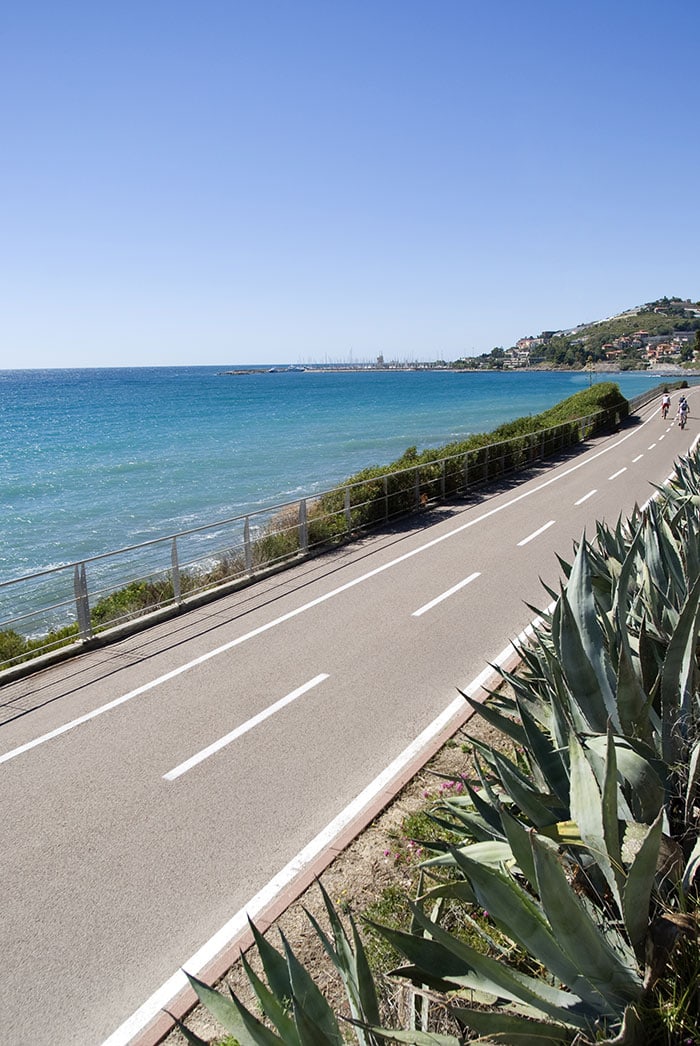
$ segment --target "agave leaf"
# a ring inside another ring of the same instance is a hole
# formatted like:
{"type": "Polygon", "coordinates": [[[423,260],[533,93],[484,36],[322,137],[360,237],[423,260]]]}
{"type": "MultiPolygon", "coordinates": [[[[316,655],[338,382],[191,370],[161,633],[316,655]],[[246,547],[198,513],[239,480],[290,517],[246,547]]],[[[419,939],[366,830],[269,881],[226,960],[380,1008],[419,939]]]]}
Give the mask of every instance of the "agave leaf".
{"type": "Polygon", "coordinates": [[[438,899],[457,900],[470,904],[476,904],[476,897],[469,883],[463,880],[460,880],[455,882],[441,883],[420,894],[418,900],[422,902],[438,899]]]}
{"type": "Polygon", "coordinates": [[[507,759],[495,752],[495,761],[503,787],[523,813],[538,828],[554,823],[558,819],[556,812],[549,808],[542,800],[542,796],[530,784],[523,774],[507,759]]]}
{"type": "MultiPolygon", "coordinates": [[[[617,771],[622,780],[632,808],[632,814],[626,812],[627,803],[623,807],[621,795],[618,810],[619,819],[631,818],[647,823],[653,822],[664,801],[664,786],[655,767],[662,764],[644,757],[628,738],[614,737],[617,771]]],[[[602,756],[604,748],[608,748],[606,737],[593,737],[587,739],[586,750],[598,756],[602,756]]],[[[636,746],[644,751],[644,745],[636,746]]]]}
{"type": "Polygon", "coordinates": [[[682,561],[679,549],[671,529],[663,513],[659,512],[657,516],[656,532],[659,550],[662,558],[667,580],[668,589],[681,593],[685,596],[686,590],[686,571],[682,561]]]}
{"type": "Polygon", "coordinates": [[[232,1034],[242,1046],[284,1046],[284,1041],[256,1019],[232,992],[230,999],[211,988],[203,982],[185,971],[188,980],[200,1001],[222,1026],[224,1030],[232,1034]]]}
{"type": "Polygon", "coordinates": [[[312,1046],[316,1040],[315,1030],[326,1037],[325,1041],[318,1039],[320,1046],[343,1046],[343,1040],[333,1011],[318,987],[307,971],[297,959],[286,938],[280,931],[289,970],[295,1016],[300,1035],[302,1046],[312,1046]]]}
{"type": "Polygon", "coordinates": [[[558,858],[533,833],[531,837],[540,899],[555,936],[561,947],[578,966],[581,974],[613,1008],[620,1009],[625,1002],[638,1000],[643,986],[632,954],[624,958],[619,946],[616,950],[606,938],[604,930],[594,923],[570,886],[558,858]]]}
{"type": "Polygon", "coordinates": [[[502,962],[481,954],[423,917],[426,928],[432,937],[420,937],[374,924],[375,928],[399,951],[406,955],[413,965],[392,972],[421,984],[429,985],[442,992],[452,992],[459,986],[493,997],[530,1005],[539,1017],[552,1017],[556,1020],[583,1028],[587,1026],[587,1019],[580,999],[571,993],[555,988],[510,968],[502,962]]]}
{"type": "Polygon", "coordinates": [[[586,732],[604,732],[608,717],[618,724],[618,715],[611,686],[606,677],[601,685],[601,677],[589,658],[593,656],[598,663],[600,657],[598,649],[594,652],[586,648],[585,641],[587,637],[581,634],[578,623],[569,603],[567,591],[563,591],[559,603],[561,609],[559,630],[556,636],[557,652],[571,698],[586,726],[586,732]]]}
{"type": "Polygon", "coordinates": [[[174,1021],[176,1026],[190,1046],[210,1046],[209,1041],[201,1039],[199,1036],[190,1029],[179,1019],[166,1010],[170,1017],[171,1016],[174,1021]]]}
{"type": "Polygon", "coordinates": [[[700,617],[700,577],[692,587],[681,611],[677,627],[671,637],[661,673],[661,694],[663,729],[663,759],[669,763],[675,762],[680,753],[681,737],[688,712],[689,700],[695,668],[695,655],[700,617]]]}
{"type": "Polygon", "coordinates": [[[380,1038],[389,1042],[403,1043],[409,1046],[461,1046],[462,1040],[453,1036],[429,1032],[415,1031],[399,1031],[384,1029],[378,1026],[372,1026],[371,1031],[380,1038]]]}
{"type": "Polygon", "coordinates": [[[506,715],[501,714],[492,704],[473,701],[465,692],[457,690],[475,712],[488,723],[507,736],[511,737],[518,745],[525,746],[526,742],[525,734],[521,725],[506,715]]]}
{"type": "Polygon", "coordinates": [[[666,592],[668,582],[666,570],[658,540],[659,513],[656,503],[652,501],[648,507],[648,517],[644,526],[644,559],[651,583],[661,592],[666,592]]]}
{"type": "Polygon", "coordinates": [[[300,1046],[300,1042],[294,1021],[288,1014],[283,1000],[274,995],[255,972],[243,953],[241,959],[244,970],[259,1002],[262,1011],[274,1025],[281,1037],[283,1042],[292,1046],[300,1046]]]}
{"type": "Polygon", "coordinates": [[[537,725],[525,707],[520,707],[519,711],[526,735],[529,751],[540,769],[548,790],[554,793],[566,809],[569,804],[569,778],[568,769],[562,756],[561,751],[555,748],[550,739],[537,725]]]}
{"type": "MultiPolygon", "coordinates": [[[[451,831],[460,831],[478,841],[490,841],[500,835],[500,831],[495,833],[493,828],[479,815],[463,809],[454,800],[450,800],[449,809],[451,816],[455,818],[456,824],[438,817],[432,812],[431,817],[436,823],[451,831]]],[[[445,808],[448,801],[444,801],[445,808]]]]}
{"type": "Polygon", "coordinates": [[[335,1031],[334,1035],[332,1025],[325,1019],[320,1027],[294,995],[292,999],[293,1005],[294,1018],[301,1046],[342,1046],[343,1040],[340,1030],[334,1017],[335,1031]]]}
{"type": "Polygon", "coordinates": [[[623,890],[622,903],[622,912],[628,936],[640,962],[644,962],[644,944],[648,928],[650,902],[659,856],[663,824],[663,811],[660,811],[654,823],[650,826],[634,859],[629,868],[623,890]]]}
{"type": "Polygon", "coordinates": [[[651,696],[654,694],[663,662],[661,657],[658,657],[656,652],[657,648],[655,642],[649,634],[646,618],[643,616],[640,627],[638,641],[639,665],[640,663],[642,685],[646,693],[651,696]]]}
{"type": "Polygon", "coordinates": [[[563,983],[596,1013],[610,1014],[615,1012],[596,986],[581,972],[580,963],[561,948],[541,907],[510,877],[493,869],[472,863],[467,854],[458,854],[457,859],[476,892],[478,900],[489,913],[501,930],[544,965],[555,980],[563,983]]]}
{"type": "Polygon", "coordinates": [[[462,848],[458,848],[453,846],[449,847],[449,856],[453,859],[448,862],[442,858],[430,859],[421,863],[421,867],[450,866],[455,866],[454,854],[456,850],[469,854],[470,858],[479,863],[492,867],[499,867],[504,864],[512,864],[514,860],[511,848],[508,843],[499,841],[474,843],[462,848]]]}
{"type": "MultiPolygon", "coordinates": [[[[335,948],[333,948],[313,916],[307,912],[326,950],[339,972],[344,984],[352,1015],[359,1020],[371,1024],[379,1022],[379,1010],[374,981],[370,972],[364,948],[355,923],[351,915],[348,916],[352,931],[354,948],[350,945],[341,920],[327,893],[319,881],[319,885],[334,936],[335,948]]],[[[364,1035],[360,1041],[365,1042],[364,1035]]]]}
{"type": "Polygon", "coordinates": [[[551,728],[554,745],[559,752],[568,753],[568,737],[570,732],[575,726],[577,719],[581,726],[583,721],[577,714],[572,715],[571,707],[566,704],[564,698],[565,688],[563,685],[560,690],[552,687],[549,696],[551,711],[551,728]]]}
{"type": "Polygon", "coordinates": [[[506,836],[517,865],[528,882],[532,887],[536,887],[536,877],[529,837],[529,831],[520,822],[505,811],[501,811],[501,817],[506,836]]]}
{"type": "Polygon", "coordinates": [[[609,717],[615,722],[617,711],[615,704],[613,689],[614,676],[605,647],[603,633],[597,616],[587,544],[584,534],[576,555],[571,574],[565,588],[565,601],[578,627],[578,631],[584,655],[598,683],[598,688],[609,717]]]}
{"type": "MultiPolygon", "coordinates": [[[[355,921],[351,918],[351,925],[353,933],[353,941],[355,949],[357,988],[361,1010],[364,1020],[374,1022],[379,1020],[379,1009],[374,978],[355,921]]],[[[372,1038],[369,1042],[375,1042],[372,1038]]]]}
{"type": "Polygon", "coordinates": [[[570,739],[571,798],[571,816],[578,826],[584,843],[594,855],[596,862],[601,869],[619,908],[621,908],[620,884],[622,876],[618,820],[618,802],[617,771],[613,738],[609,728],[607,739],[607,748],[602,787],[598,781],[584,749],[573,733],[570,739]]]}
{"type": "Polygon", "coordinates": [[[463,1007],[453,1007],[451,1011],[466,1027],[477,1032],[489,1043],[503,1043],[509,1046],[542,1046],[547,1043],[558,1044],[570,1042],[576,1033],[576,1029],[561,1024],[538,1021],[504,1010],[471,1009],[463,1007]]]}
{"type": "Polygon", "coordinates": [[[292,992],[292,987],[287,963],[284,958],[258,930],[250,918],[249,925],[253,935],[255,944],[263,965],[264,972],[271,990],[277,998],[291,1000],[292,992]]]}
{"type": "Polygon", "coordinates": [[[682,888],[684,893],[687,894],[695,878],[700,871],[700,836],[696,842],[685,867],[682,879],[682,888]]]}
{"type": "Polygon", "coordinates": [[[689,822],[691,809],[700,780],[700,741],[696,741],[691,752],[688,767],[688,780],[686,789],[685,806],[685,820],[689,822]]]}
{"type": "MultiPolygon", "coordinates": [[[[686,540],[684,544],[685,560],[685,575],[691,587],[700,573],[700,549],[697,542],[686,540]]],[[[697,514],[700,497],[696,497],[685,504],[683,513],[684,517],[684,533],[693,534],[696,526],[697,514]]]]}
{"type": "Polygon", "coordinates": [[[627,637],[627,631],[624,627],[619,633],[626,638],[620,645],[617,673],[616,694],[622,731],[625,735],[641,738],[650,743],[652,736],[652,728],[648,713],[652,700],[645,692],[634,670],[630,647],[627,637]]]}
{"type": "Polygon", "coordinates": [[[498,802],[485,779],[478,759],[475,756],[475,765],[482,785],[490,801],[485,801],[469,783],[465,783],[465,789],[478,814],[486,824],[491,833],[491,837],[502,837],[502,830],[498,808],[498,802]]]}

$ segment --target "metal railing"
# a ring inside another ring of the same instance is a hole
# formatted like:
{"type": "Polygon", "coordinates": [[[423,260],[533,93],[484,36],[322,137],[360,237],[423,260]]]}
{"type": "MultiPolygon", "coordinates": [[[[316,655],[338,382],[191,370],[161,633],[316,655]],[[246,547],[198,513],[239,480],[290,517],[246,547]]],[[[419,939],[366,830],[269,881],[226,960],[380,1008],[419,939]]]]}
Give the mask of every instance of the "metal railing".
{"type": "Polygon", "coordinates": [[[319,493],[123,548],[0,583],[0,669],[7,680],[8,670],[51,652],[71,653],[65,649],[117,637],[159,618],[216,597],[303,558],[331,548],[364,531],[439,502],[462,497],[471,490],[550,457],[610,425],[617,426],[628,411],[625,405],[499,443],[487,443],[451,456],[441,457],[392,471],[368,470],[365,478],[319,493]]]}

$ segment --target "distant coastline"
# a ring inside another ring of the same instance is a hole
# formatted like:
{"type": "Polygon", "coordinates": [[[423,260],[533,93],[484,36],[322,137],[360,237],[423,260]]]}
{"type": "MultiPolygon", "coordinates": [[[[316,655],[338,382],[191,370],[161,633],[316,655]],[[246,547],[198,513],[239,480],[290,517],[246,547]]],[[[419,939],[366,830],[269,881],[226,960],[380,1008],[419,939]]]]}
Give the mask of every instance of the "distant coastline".
{"type": "Polygon", "coordinates": [[[226,369],[219,372],[219,376],[242,376],[266,374],[311,373],[317,374],[358,373],[427,373],[431,372],[512,374],[517,373],[569,373],[576,374],[585,373],[609,375],[632,372],[647,374],[700,376],[700,367],[690,368],[671,363],[660,363],[650,367],[629,368],[623,371],[615,363],[597,362],[583,368],[567,366],[544,365],[492,368],[429,364],[413,364],[386,366],[351,364],[318,364],[263,367],[255,366],[226,369]]]}

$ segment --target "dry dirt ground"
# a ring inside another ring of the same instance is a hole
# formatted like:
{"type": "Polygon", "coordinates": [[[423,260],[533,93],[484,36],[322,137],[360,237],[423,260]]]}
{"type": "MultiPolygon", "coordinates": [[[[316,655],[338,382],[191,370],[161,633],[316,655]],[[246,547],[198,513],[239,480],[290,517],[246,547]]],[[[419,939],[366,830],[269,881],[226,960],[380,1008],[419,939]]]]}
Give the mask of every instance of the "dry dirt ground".
{"type": "MultiPolygon", "coordinates": [[[[388,886],[404,887],[410,892],[413,880],[410,868],[418,862],[411,857],[411,842],[406,838],[403,826],[408,816],[429,807],[449,781],[471,775],[471,760],[466,743],[469,735],[491,744],[503,737],[488,726],[480,716],[474,714],[467,723],[398,794],[394,800],[328,867],[319,879],[336,907],[349,909],[358,922],[363,912],[378,901],[388,886]]],[[[343,989],[307,916],[309,910],[327,930],[327,918],[319,889],[315,884],[283,913],[266,935],[276,948],[280,948],[278,929],[282,930],[297,957],[312,975],[336,1013],[347,1015],[348,1009],[343,989]]],[[[258,1015],[259,1009],[239,961],[216,986],[228,994],[227,985],[258,1015]]],[[[215,1042],[225,1037],[220,1025],[199,1005],[186,1019],[185,1024],[205,1040],[215,1042]]],[[[387,1015],[400,1020],[409,1000],[408,990],[400,983],[384,984],[385,994],[382,1003],[387,1015]]],[[[167,1046],[185,1046],[186,1038],[176,1029],[164,1040],[167,1046]]],[[[251,949],[246,956],[259,971],[255,949],[251,949]]]]}

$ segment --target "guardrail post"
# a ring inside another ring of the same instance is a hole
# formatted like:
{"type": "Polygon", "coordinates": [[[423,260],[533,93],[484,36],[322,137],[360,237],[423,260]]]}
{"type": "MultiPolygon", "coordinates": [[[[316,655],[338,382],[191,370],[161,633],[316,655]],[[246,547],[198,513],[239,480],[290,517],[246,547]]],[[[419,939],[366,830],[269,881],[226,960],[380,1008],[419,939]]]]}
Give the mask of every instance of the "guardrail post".
{"type": "Polygon", "coordinates": [[[173,598],[176,604],[180,605],[181,601],[181,588],[178,556],[177,543],[177,538],[173,536],[171,548],[171,565],[173,589],[173,598]]]}
{"type": "Polygon", "coordinates": [[[308,533],[307,504],[306,499],[301,499],[299,503],[299,525],[298,529],[300,550],[305,553],[308,551],[308,533]]]}
{"type": "Polygon", "coordinates": [[[92,632],[87,585],[85,563],[75,564],[74,573],[74,589],[76,604],[76,609],[80,634],[82,640],[87,640],[92,636],[92,632]]]}
{"type": "Polygon", "coordinates": [[[386,473],[382,476],[383,482],[383,488],[385,508],[385,521],[388,522],[389,518],[389,508],[388,485],[388,478],[386,473]]]}
{"type": "Polygon", "coordinates": [[[414,467],[415,483],[415,507],[416,509],[420,508],[420,467],[414,467]]]}
{"type": "Polygon", "coordinates": [[[350,501],[350,490],[347,485],[344,489],[344,511],[346,519],[346,523],[348,534],[352,531],[352,523],[350,501]]]}
{"type": "Polygon", "coordinates": [[[490,445],[486,445],[485,449],[484,460],[485,472],[484,479],[487,483],[489,479],[489,472],[490,450],[490,445]]]}
{"type": "Polygon", "coordinates": [[[253,572],[253,562],[251,541],[250,534],[250,521],[248,516],[246,516],[244,522],[244,551],[245,571],[250,576],[253,572]]]}
{"type": "Polygon", "coordinates": [[[464,481],[465,493],[469,490],[469,453],[467,452],[464,456],[464,481]]]}
{"type": "Polygon", "coordinates": [[[441,498],[444,502],[446,495],[446,461],[443,457],[441,464],[442,464],[441,481],[441,498]]]}

